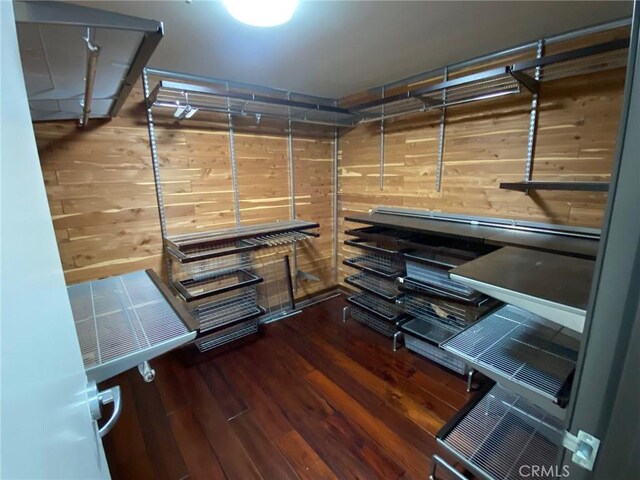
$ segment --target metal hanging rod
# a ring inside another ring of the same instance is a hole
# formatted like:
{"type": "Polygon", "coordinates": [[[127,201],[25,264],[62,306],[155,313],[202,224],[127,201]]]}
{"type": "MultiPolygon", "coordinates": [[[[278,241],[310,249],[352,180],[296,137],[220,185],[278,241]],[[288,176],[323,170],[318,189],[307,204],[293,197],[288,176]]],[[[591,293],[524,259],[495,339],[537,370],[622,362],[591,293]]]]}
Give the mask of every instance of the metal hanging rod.
{"type": "Polygon", "coordinates": [[[81,126],[86,128],[91,111],[95,81],[97,60],[101,50],[100,46],[93,43],[95,31],[91,28],[87,28],[86,35],[84,38],[86,44],[87,58],[85,81],[85,88],[82,109],[82,116],[80,122],[81,126]]]}

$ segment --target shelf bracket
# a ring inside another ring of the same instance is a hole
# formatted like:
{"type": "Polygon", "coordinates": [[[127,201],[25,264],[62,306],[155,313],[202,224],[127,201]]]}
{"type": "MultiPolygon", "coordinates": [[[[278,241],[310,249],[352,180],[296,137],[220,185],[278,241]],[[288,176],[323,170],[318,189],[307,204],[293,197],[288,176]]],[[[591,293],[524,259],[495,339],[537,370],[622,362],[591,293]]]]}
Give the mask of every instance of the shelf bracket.
{"type": "Polygon", "coordinates": [[[563,447],[572,452],[572,462],[592,472],[600,445],[600,440],[594,436],[579,429],[577,436],[565,430],[562,443],[563,447]]]}
{"type": "Polygon", "coordinates": [[[302,270],[298,269],[297,272],[298,277],[299,277],[304,280],[309,281],[315,282],[320,281],[320,278],[315,275],[312,274],[302,270]]]}
{"type": "Polygon", "coordinates": [[[533,94],[538,95],[540,87],[540,82],[525,73],[521,71],[516,71],[510,70],[509,73],[514,78],[523,86],[533,94]]]}

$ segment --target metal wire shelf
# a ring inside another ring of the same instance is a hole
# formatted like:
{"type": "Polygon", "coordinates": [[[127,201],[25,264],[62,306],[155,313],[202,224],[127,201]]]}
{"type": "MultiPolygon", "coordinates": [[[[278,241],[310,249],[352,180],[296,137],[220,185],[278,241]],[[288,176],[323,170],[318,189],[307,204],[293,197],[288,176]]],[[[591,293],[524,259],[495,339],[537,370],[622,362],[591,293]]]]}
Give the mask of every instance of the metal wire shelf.
{"type": "Polygon", "coordinates": [[[101,381],[158,355],[175,345],[179,345],[196,335],[187,326],[145,271],[139,271],[124,275],[68,286],[68,292],[84,364],[90,378],[101,381]]]}
{"type": "MultiPolygon", "coordinates": [[[[623,39],[577,49],[554,55],[549,55],[508,66],[499,67],[409,90],[405,92],[354,106],[351,111],[362,116],[364,122],[368,122],[434,110],[472,102],[481,101],[520,93],[522,88],[537,93],[541,82],[604,71],[625,66],[627,62],[629,39],[623,39]],[[535,68],[540,66],[541,76],[539,80],[535,80],[535,68]]],[[[439,79],[434,75],[433,80],[439,79]]]]}
{"type": "Polygon", "coordinates": [[[400,311],[396,306],[366,292],[361,292],[347,298],[347,302],[376,315],[381,319],[390,322],[396,322],[405,317],[404,313],[400,311]]]}
{"type": "Polygon", "coordinates": [[[367,310],[361,308],[356,305],[352,305],[350,311],[351,317],[357,321],[371,328],[388,337],[393,337],[396,332],[397,328],[395,323],[382,320],[376,315],[367,310]]]}
{"type": "Polygon", "coordinates": [[[562,443],[563,426],[560,421],[497,383],[489,392],[478,401],[462,419],[455,419],[453,423],[445,426],[437,436],[438,442],[463,463],[478,477],[489,480],[518,480],[522,478],[521,467],[534,465],[545,468],[552,472],[558,461],[562,443]]]}
{"type": "Polygon", "coordinates": [[[224,328],[196,340],[194,343],[199,351],[204,352],[216,348],[242,338],[259,332],[260,325],[257,319],[253,319],[224,328]]]}
{"type": "Polygon", "coordinates": [[[235,88],[223,84],[206,86],[162,80],[156,86],[147,100],[147,104],[154,107],[169,108],[175,111],[174,116],[180,119],[191,118],[198,110],[244,116],[255,116],[259,119],[262,116],[289,120],[293,122],[308,123],[335,126],[353,126],[360,120],[360,116],[348,110],[335,106],[335,100],[325,99],[321,102],[301,101],[278,97],[258,94],[235,88]]]}
{"type": "Polygon", "coordinates": [[[605,71],[626,66],[628,57],[628,51],[629,39],[621,39],[585,47],[578,49],[547,56],[538,59],[521,62],[513,65],[510,69],[515,78],[523,74],[529,83],[533,80],[537,66],[540,68],[539,81],[544,82],[605,71]]]}
{"type": "Polygon", "coordinates": [[[502,382],[512,382],[555,402],[566,404],[566,399],[559,398],[559,394],[574,371],[580,341],[566,334],[564,328],[546,321],[543,318],[511,305],[506,305],[461,333],[443,345],[444,349],[459,356],[502,382]]]}
{"type": "Polygon", "coordinates": [[[405,93],[366,103],[352,108],[353,111],[365,117],[364,122],[374,121],[386,118],[444,108],[456,105],[495,98],[502,96],[520,93],[520,82],[509,74],[509,67],[505,66],[442,82],[432,85],[411,90],[405,93]]]}
{"type": "Polygon", "coordinates": [[[388,301],[395,302],[401,295],[396,286],[394,281],[382,278],[365,272],[362,272],[355,275],[350,276],[345,279],[346,283],[388,301]]]}
{"type": "Polygon", "coordinates": [[[390,279],[394,279],[403,274],[403,268],[401,263],[398,258],[384,255],[369,253],[363,255],[357,256],[343,261],[344,264],[353,268],[390,279]]]}
{"type": "Polygon", "coordinates": [[[190,302],[206,298],[240,288],[260,283],[264,280],[250,271],[242,269],[225,272],[214,272],[208,275],[197,278],[192,278],[174,282],[175,287],[186,302],[190,302]]]}
{"type": "Polygon", "coordinates": [[[200,333],[204,333],[225,326],[239,322],[252,319],[262,315],[266,312],[261,306],[257,304],[257,293],[254,287],[249,287],[238,292],[234,291],[228,293],[226,297],[206,304],[201,305],[194,311],[194,315],[200,324],[200,333]]]}

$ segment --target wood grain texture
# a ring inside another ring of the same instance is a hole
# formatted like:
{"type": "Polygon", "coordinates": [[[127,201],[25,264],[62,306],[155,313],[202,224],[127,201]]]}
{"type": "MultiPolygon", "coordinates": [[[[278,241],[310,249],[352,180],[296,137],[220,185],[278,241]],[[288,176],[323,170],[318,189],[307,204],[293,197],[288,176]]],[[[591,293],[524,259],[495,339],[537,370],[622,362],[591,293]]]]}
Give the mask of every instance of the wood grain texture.
{"type": "MultiPolygon", "coordinates": [[[[380,123],[362,125],[341,134],[339,162],[339,282],[352,271],[342,265],[342,260],[354,254],[343,245],[343,230],[354,226],[345,224],[344,216],[380,205],[439,211],[447,213],[478,215],[593,227],[601,226],[607,193],[594,192],[538,191],[527,194],[499,189],[500,182],[515,182],[524,179],[531,97],[528,93],[448,108],[446,117],[441,192],[436,191],[440,112],[431,112],[387,121],[385,126],[384,173],[384,188],[380,191],[380,123]]],[[[607,181],[610,175],[616,142],[624,82],[625,68],[542,83],[540,95],[539,116],[531,179],[545,181],[607,181]]],[[[551,45],[548,54],[628,35],[628,28],[580,40],[551,45]]]]}
{"type": "MultiPolygon", "coordinates": [[[[52,216],[67,282],[75,283],[150,267],[162,274],[165,268],[142,90],[139,84],[133,91],[118,117],[109,121],[93,120],[85,131],[78,129],[75,122],[35,123],[34,127],[52,216]]],[[[191,121],[176,122],[171,112],[155,109],[154,113],[155,133],[169,235],[235,227],[235,210],[228,122],[225,115],[200,113],[191,121]]],[[[290,219],[292,198],[289,182],[289,158],[286,122],[266,119],[256,125],[255,119],[234,119],[236,165],[238,176],[238,196],[241,225],[290,219]]],[[[320,239],[301,243],[298,249],[298,268],[320,278],[319,283],[300,280],[296,294],[301,297],[326,289],[334,283],[331,249],[333,232],[332,207],[333,132],[317,128],[303,129],[296,127],[293,131],[295,203],[298,217],[321,223],[320,239]]],[[[292,248],[279,251],[291,255],[292,248]]]]}
{"type": "MultiPolygon", "coordinates": [[[[386,121],[384,190],[379,189],[380,136],[378,123],[341,130],[339,145],[338,186],[333,185],[333,132],[327,129],[294,124],[293,142],[295,206],[297,217],[321,223],[321,238],[298,245],[298,268],[318,277],[318,282],[299,279],[295,295],[302,297],[333,286],[332,237],[337,234],[342,245],[345,214],[364,212],[377,204],[596,227],[602,223],[606,193],[535,191],[529,195],[499,189],[500,182],[520,181],[524,176],[531,96],[523,94],[449,109],[447,113],[441,192],[435,191],[440,112],[434,112],[386,121]],[[339,225],[332,225],[333,191],[338,188],[339,225]]],[[[110,121],[93,121],[87,130],[79,130],[73,122],[39,123],[34,125],[55,231],[68,284],[149,267],[163,273],[164,265],[142,90],[137,86],[118,117],[110,121]]],[[[540,94],[540,113],[533,166],[533,180],[606,180],[609,176],[615,146],[625,69],[616,70],[545,83],[540,94]]],[[[235,226],[234,198],[228,120],[223,114],[199,112],[192,120],[178,123],[169,111],[155,111],[156,134],[169,235],[235,226]]],[[[234,119],[239,212],[242,224],[288,219],[291,215],[287,123],[266,118],[243,117],[234,119]]],[[[628,28],[549,46],[547,54],[628,35],[628,28]]],[[[452,73],[451,77],[531,57],[529,52],[452,73]]],[[[377,97],[373,89],[341,100],[344,105],[377,97]]],[[[436,78],[390,89],[388,95],[441,80],[436,78]]],[[[342,276],[345,251],[341,246],[338,263],[342,276]]],[[[277,254],[293,253],[290,248],[277,254]]]]}
{"type": "Polygon", "coordinates": [[[142,472],[138,478],[195,478],[332,479],[339,478],[420,479],[428,477],[431,455],[437,452],[456,464],[438,448],[433,433],[451,417],[453,411],[438,410],[435,403],[460,405],[473,397],[466,393],[464,379],[403,349],[392,353],[388,339],[353,321],[342,324],[340,312],[345,300],[337,298],[307,308],[301,315],[267,325],[263,336],[257,340],[195,364],[184,364],[179,351],[152,362],[163,382],[163,389],[144,383],[135,369],[110,380],[109,385],[124,385],[123,417],[106,440],[105,447],[114,480],[133,477],[128,472],[142,472]],[[159,474],[157,454],[149,450],[154,447],[169,455],[172,461],[162,460],[167,465],[184,465],[185,470],[167,467],[159,474]],[[247,406],[241,413],[229,419],[230,407],[235,404],[247,406]],[[153,412],[143,413],[139,408],[148,401],[153,412]],[[419,398],[428,393],[430,400],[422,402],[419,398]],[[153,439],[149,432],[157,432],[163,435],[153,439]],[[424,424],[423,418],[431,418],[435,423],[424,424]]]}

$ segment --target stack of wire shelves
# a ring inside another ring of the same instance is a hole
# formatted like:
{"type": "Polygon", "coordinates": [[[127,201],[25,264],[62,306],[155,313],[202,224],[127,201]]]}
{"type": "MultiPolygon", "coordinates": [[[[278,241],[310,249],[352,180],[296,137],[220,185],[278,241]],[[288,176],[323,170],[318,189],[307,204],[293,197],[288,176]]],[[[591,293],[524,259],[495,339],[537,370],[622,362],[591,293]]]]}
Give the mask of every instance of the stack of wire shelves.
{"type": "Polygon", "coordinates": [[[441,348],[444,342],[469,326],[498,306],[498,302],[468,287],[450,279],[448,273],[449,269],[473,259],[478,255],[474,252],[441,246],[434,246],[412,242],[413,249],[405,254],[407,276],[398,280],[401,289],[405,294],[403,303],[405,312],[413,318],[400,327],[407,348],[440,364],[460,374],[466,374],[469,370],[467,363],[441,348]]]}
{"type": "Polygon", "coordinates": [[[260,303],[261,297],[258,288],[264,281],[264,277],[258,274],[259,268],[255,260],[255,252],[260,249],[291,244],[309,238],[315,238],[317,234],[306,230],[317,228],[318,224],[300,221],[290,221],[202,233],[173,236],[165,239],[166,250],[171,263],[171,284],[199,324],[199,334],[194,344],[201,351],[210,350],[259,331],[261,318],[267,311],[260,303]]]}
{"type": "Polygon", "coordinates": [[[342,263],[358,271],[344,279],[346,283],[361,291],[348,298],[350,316],[357,321],[388,337],[394,337],[394,345],[399,326],[406,320],[406,316],[398,306],[401,294],[396,285],[396,280],[404,273],[404,263],[400,252],[397,247],[398,239],[392,231],[375,227],[348,230],[344,233],[356,238],[344,241],[345,245],[352,247],[357,252],[356,256],[347,259],[342,263]]]}
{"type": "Polygon", "coordinates": [[[438,433],[437,438],[440,445],[462,463],[478,478],[494,480],[524,478],[533,465],[547,473],[539,478],[557,478],[563,448],[564,420],[580,344],[580,334],[555,322],[513,305],[505,304],[441,344],[443,349],[492,379],[483,391],[438,433]]]}

